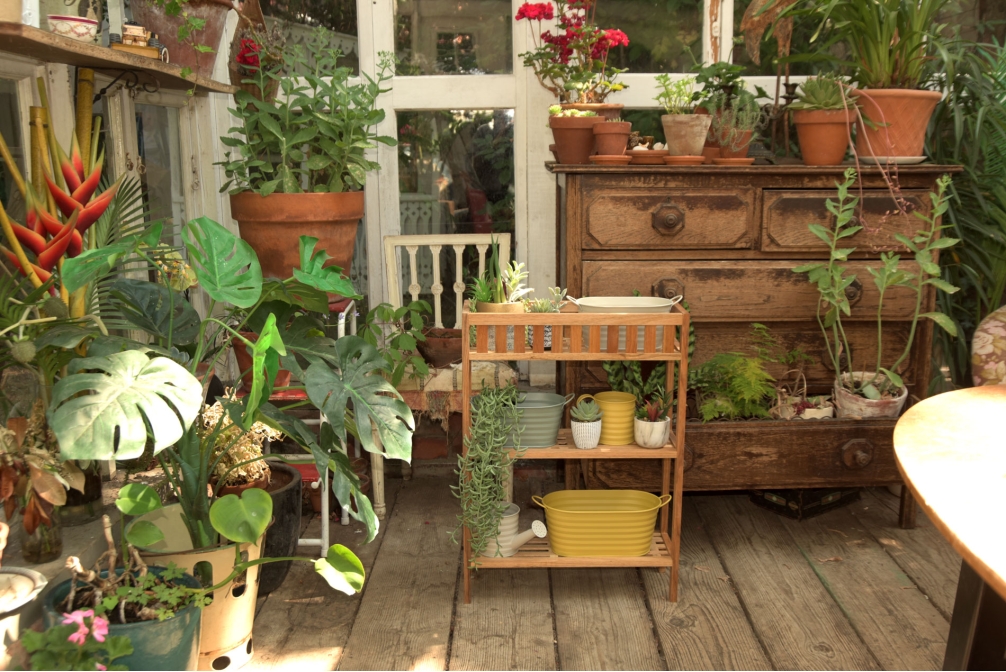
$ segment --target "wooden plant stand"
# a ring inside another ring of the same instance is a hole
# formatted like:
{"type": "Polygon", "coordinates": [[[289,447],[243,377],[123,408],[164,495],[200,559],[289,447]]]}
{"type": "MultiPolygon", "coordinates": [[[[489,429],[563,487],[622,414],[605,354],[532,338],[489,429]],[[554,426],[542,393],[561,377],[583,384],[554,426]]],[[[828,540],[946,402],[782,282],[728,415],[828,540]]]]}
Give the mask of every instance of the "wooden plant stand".
{"type": "MultiPolygon", "coordinates": [[[[654,534],[650,552],[642,556],[563,557],[553,554],[547,539],[532,540],[510,557],[471,557],[470,530],[464,529],[464,579],[465,603],[471,603],[471,573],[473,569],[518,568],[654,567],[669,568],[669,601],[677,602],[684,462],[685,430],[685,404],[687,381],[687,357],[683,356],[682,343],[687,343],[690,314],[678,305],[668,314],[589,313],[523,313],[519,314],[463,313],[462,333],[475,329],[475,346],[464,347],[462,360],[463,398],[470,399],[472,391],[471,361],[580,361],[631,360],[667,362],[666,388],[678,403],[671,441],[661,449],[645,449],[635,445],[598,447],[591,450],[582,450],[575,447],[569,430],[560,430],[557,444],[551,447],[525,449],[521,459],[580,459],[586,456],[613,460],[656,459],[662,464],[661,494],[672,494],[671,501],[660,509],[659,528],[654,534]],[[548,324],[552,330],[552,349],[544,348],[544,329],[548,324]],[[507,327],[514,329],[513,350],[508,350],[507,327]],[[526,344],[525,327],[529,327],[532,334],[530,350],[526,344]],[[490,328],[495,332],[495,348],[489,349],[490,328]],[[602,329],[608,338],[602,351],[602,329]],[[619,329],[624,328],[625,338],[620,342],[619,329]],[[662,338],[658,339],[659,327],[663,328],[662,338]]],[[[464,405],[463,432],[466,437],[471,429],[471,403],[464,405]]]]}

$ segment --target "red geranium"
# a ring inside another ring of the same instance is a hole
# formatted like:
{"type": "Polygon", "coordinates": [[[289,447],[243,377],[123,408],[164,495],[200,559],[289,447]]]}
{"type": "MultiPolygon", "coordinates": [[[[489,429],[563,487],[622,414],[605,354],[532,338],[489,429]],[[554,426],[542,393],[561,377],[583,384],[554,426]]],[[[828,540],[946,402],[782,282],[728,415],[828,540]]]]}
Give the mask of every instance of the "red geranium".
{"type": "Polygon", "coordinates": [[[261,46],[252,39],[242,39],[240,45],[240,49],[236,57],[236,61],[239,65],[256,68],[260,67],[260,61],[259,54],[261,50],[261,46]]]}
{"type": "Polygon", "coordinates": [[[540,21],[545,20],[552,20],[554,17],[554,11],[551,3],[524,3],[519,9],[515,19],[518,20],[524,19],[540,21]]]}

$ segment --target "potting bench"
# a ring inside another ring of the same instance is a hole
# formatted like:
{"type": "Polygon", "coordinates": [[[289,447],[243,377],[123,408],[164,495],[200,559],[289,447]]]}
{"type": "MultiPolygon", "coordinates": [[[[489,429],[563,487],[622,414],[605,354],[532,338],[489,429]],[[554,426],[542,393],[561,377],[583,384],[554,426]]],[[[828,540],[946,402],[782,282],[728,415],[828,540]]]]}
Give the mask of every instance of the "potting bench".
{"type": "MultiPolygon", "coordinates": [[[[612,460],[657,459],[662,465],[661,494],[672,494],[671,501],[660,509],[659,529],[654,532],[650,552],[642,556],[565,557],[552,554],[548,538],[531,540],[510,557],[472,557],[469,529],[464,530],[464,577],[465,603],[471,603],[471,569],[526,568],[652,567],[669,568],[669,601],[677,602],[684,462],[685,430],[685,397],[687,381],[687,358],[683,354],[689,331],[689,313],[677,304],[670,313],[521,313],[517,314],[465,313],[462,319],[462,334],[475,330],[474,344],[462,348],[463,398],[470,399],[472,390],[471,365],[472,361],[579,361],[630,360],[667,362],[666,389],[678,403],[670,442],[660,449],[645,449],[636,445],[602,446],[589,450],[575,448],[569,430],[560,430],[557,444],[550,447],[525,449],[520,455],[521,459],[574,460],[588,456],[612,460]],[[545,349],[545,326],[552,326],[552,348],[545,349]],[[508,344],[507,327],[514,329],[513,342],[508,344]],[[490,329],[495,333],[493,349],[489,344],[490,329]],[[530,331],[530,346],[524,333],[530,331]]],[[[467,437],[471,421],[471,405],[465,404],[463,414],[463,432],[467,437]]]]}

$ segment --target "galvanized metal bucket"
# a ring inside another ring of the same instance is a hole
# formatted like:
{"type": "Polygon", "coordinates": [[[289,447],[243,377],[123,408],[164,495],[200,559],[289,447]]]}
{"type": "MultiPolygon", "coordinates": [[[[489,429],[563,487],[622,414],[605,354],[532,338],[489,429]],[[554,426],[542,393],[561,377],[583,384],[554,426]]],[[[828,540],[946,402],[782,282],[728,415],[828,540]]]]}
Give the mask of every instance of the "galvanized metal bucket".
{"type": "MultiPolygon", "coordinates": [[[[570,403],[575,395],[571,393],[566,397],[553,393],[530,392],[525,394],[523,400],[517,403],[517,426],[522,429],[519,438],[519,445],[523,448],[551,447],[556,444],[557,436],[565,406],[570,403]]],[[[504,446],[514,446],[516,441],[512,431],[504,446]]]]}

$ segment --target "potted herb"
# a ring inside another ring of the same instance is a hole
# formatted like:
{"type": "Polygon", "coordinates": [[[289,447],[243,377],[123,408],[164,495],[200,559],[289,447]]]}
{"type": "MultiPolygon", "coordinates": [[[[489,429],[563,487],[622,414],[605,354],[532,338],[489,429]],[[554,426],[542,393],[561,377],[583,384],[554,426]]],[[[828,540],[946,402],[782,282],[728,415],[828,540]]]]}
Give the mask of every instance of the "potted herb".
{"type": "Polygon", "coordinates": [[[604,120],[592,111],[584,111],[576,109],[564,109],[558,105],[554,105],[549,108],[549,125],[553,134],[556,158],[560,164],[587,164],[595,146],[594,126],[604,120]]]}
{"type": "Polygon", "coordinates": [[[937,181],[937,192],[930,195],[932,206],[928,213],[913,212],[926,226],[911,237],[895,233],[896,241],[910,252],[918,266],[917,272],[900,268],[901,255],[891,252],[881,253],[881,267],[868,269],[878,290],[877,327],[878,341],[875,361],[857,361],[846,340],[842,317],[851,315],[849,300],[844,290],[857,280],[848,270],[849,257],[856,249],[840,247],[842,240],[858,233],[864,227],[854,223],[858,198],[850,196],[849,191],[856,181],[856,171],[850,168],[845,173],[844,181],[838,184],[838,201],[828,200],[828,209],[837,215],[834,228],[811,223],[808,229],[830,247],[829,262],[801,265],[792,271],[805,274],[821,295],[817,310],[817,319],[823,333],[830,362],[837,374],[833,396],[839,417],[897,417],[904,406],[908,391],[897,370],[909,357],[920,318],[930,319],[954,337],[957,331],[954,322],[941,312],[921,312],[923,291],[928,284],[946,293],[956,292],[958,288],[941,279],[940,267],[935,261],[940,249],[952,248],[959,240],[941,236],[940,218],[948,206],[946,194],[951,179],[946,175],[937,181]],[[901,288],[915,296],[915,306],[905,347],[897,359],[885,367],[882,359],[883,309],[885,295],[893,288],[901,288]]]}
{"type": "Polygon", "coordinates": [[[593,449],[599,445],[603,413],[595,401],[581,398],[571,410],[571,431],[576,447],[582,449],[593,449]]]}
{"type": "Polygon", "coordinates": [[[601,123],[594,124],[593,131],[597,155],[602,156],[621,156],[625,154],[631,130],[631,122],[622,121],[620,117],[606,119],[601,123]]]}
{"type": "Polygon", "coordinates": [[[724,105],[718,109],[712,121],[712,131],[720,147],[720,158],[713,161],[718,165],[750,165],[754,160],[747,158],[749,147],[755,133],[762,124],[764,115],[754,96],[743,90],[732,101],[730,105],[724,105]]]}
{"type": "Polygon", "coordinates": [[[263,91],[278,77],[282,94],[269,104],[244,91],[237,91],[238,107],[231,112],[239,121],[220,141],[234,149],[223,163],[227,180],[221,191],[230,191],[231,214],[239,223],[241,237],[258,252],[265,278],[288,279],[299,262],[297,249],[288,242],[305,235],[318,239],[318,248],[328,253],[330,264],[346,270],[351,266],[358,225],[364,213],[364,187],[367,172],[378,169],[378,164],[366,157],[366,151],[380,144],[396,145],[394,138],[377,135],[372,128],[385,118],[385,111],[377,106],[376,100],[393,69],[393,58],[385,53],[379,62],[376,79],[364,72],[359,83],[350,82],[355,76],[351,69],[337,65],[342,52],[331,47],[330,35],[320,27],[304,45],[288,44],[284,49],[285,77],[260,66],[252,78],[263,91]]]}
{"type": "MultiPolygon", "coordinates": [[[[527,299],[524,302],[526,312],[533,313],[559,313],[564,302],[566,290],[558,287],[549,288],[550,298],[527,299]]],[[[551,349],[552,345],[552,325],[544,325],[543,329],[544,343],[544,349],[551,349]]],[[[533,347],[533,339],[534,329],[530,324],[526,329],[526,333],[527,343],[529,347],[533,347]]]]}
{"type": "Polygon", "coordinates": [[[614,80],[625,70],[608,65],[608,56],[611,49],[630,44],[625,32],[615,29],[601,29],[592,23],[594,16],[587,3],[574,1],[556,0],[554,7],[551,2],[535,3],[523,3],[514,19],[538,22],[532,33],[532,50],[519,54],[525,67],[532,68],[541,85],[557,97],[562,106],[592,111],[609,118],[619,117],[623,105],[604,103],[610,93],[627,88],[614,80]],[[550,29],[542,32],[542,21],[551,21],[554,17],[557,21],[556,34],[550,29]]]}
{"type": "Polygon", "coordinates": [[[686,77],[672,80],[670,75],[665,73],[655,76],[659,91],[654,100],[664,108],[665,114],[660,117],[666,140],[666,146],[670,156],[682,156],[693,157],[700,156],[713,118],[708,114],[692,113],[695,77],[686,77]]]}
{"type": "Polygon", "coordinates": [[[641,447],[654,449],[663,448],[669,440],[671,424],[669,414],[672,404],[671,398],[661,386],[655,393],[651,395],[649,400],[637,405],[634,420],[634,435],[635,443],[641,447]]]}
{"type": "Polygon", "coordinates": [[[689,388],[695,391],[698,411],[703,423],[722,418],[727,420],[768,417],[769,405],[774,393],[773,379],[765,369],[764,360],[757,356],[753,357],[735,353],[719,353],[703,364],[689,371],[689,388]]]}
{"type": "Polygon", "coordinates": [[[797,130],[801,154],[805,165],[839,165],[843,160],[849,145],[851,124],[855,122],[856,103],[846,98],[844,82],[836,76],[823,75],[809,78],[801,84],[799,99],[788,107],[794,112],[792,117],[797,130]]]}
{"type": "MultiPolygon", "coordinates": [[[[695,83],[698,89],[693,92],[692,97],[695,104],[694,114],[709,114],[715,118],[719,113],[719,109],[730,104],[735,94],[744,88],[741,78],[744,69],[743,65],[718,62],[700,68],[695,77],[695,83]]],[[[702,152],[707,164],[715,158],[720,158],[719,143],[711,127],[702,152]]]]}

